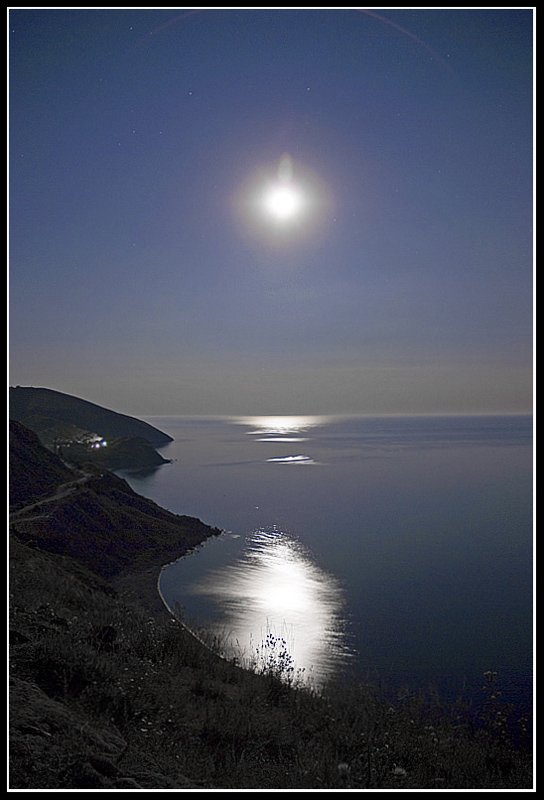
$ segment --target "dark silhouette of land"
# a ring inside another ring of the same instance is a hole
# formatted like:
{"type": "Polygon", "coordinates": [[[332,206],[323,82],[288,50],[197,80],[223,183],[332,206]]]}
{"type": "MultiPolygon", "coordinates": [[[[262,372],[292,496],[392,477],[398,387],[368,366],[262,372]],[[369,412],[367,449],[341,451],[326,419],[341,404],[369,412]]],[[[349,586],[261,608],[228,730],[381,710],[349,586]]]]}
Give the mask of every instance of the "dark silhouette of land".
{"type": "Polygon", "coordinates": [[[54,452],[73,462],[91,462],[112,470],[131,470],[146,471],[155,469],[168,462],[153,448],[163,446],[172,441],[172,437],[144,421],[107,409],[85,400],[46,388],[16,386],[9,389],[10,418],[19,422],[37,434],[42,444],[54,452]]]}

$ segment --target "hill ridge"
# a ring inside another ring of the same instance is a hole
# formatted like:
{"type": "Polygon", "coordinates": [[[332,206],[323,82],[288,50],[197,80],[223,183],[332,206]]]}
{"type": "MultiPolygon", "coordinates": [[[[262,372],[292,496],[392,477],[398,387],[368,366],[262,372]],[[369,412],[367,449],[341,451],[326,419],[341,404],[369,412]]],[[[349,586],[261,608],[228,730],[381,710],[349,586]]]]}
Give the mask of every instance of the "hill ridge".
{"type": "Polygon", "coordinates": [[[88,431],[92,431],[105,438],[111,438],[125,436],[140,436],[156,447],[173,441],[172,437],[144,421],[123,413],[111,410],[85,399],[47,388],[15,386],[10,388],[9,395],[10,417],[24,424],[39,433],[35,426],[28,425],[28,419],[35,420],[44,419],[71,424],[88,431]]]}

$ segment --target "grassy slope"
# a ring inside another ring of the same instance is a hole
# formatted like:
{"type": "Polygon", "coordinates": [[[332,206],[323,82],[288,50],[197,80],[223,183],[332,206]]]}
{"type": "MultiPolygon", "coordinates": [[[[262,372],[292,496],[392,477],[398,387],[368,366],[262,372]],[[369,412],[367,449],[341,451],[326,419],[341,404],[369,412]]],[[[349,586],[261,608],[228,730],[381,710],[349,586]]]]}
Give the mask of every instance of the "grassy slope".
{"type": "Polygon", "coordinates": [[[155,588],[159,562],[169,547],[172,556],[212,532],[187,518],[172,515],[128,490],[123,481],[93,478],[71,494],[15,517],[10,552],[10,789],[191,789],[298,789],[425,788],[429,789],[532,788],[530,734],[523,740],[523,725],[513,718],[522,737],[515,749],[509,737],[506,714],[489,675],[487,703],[478,714],[460,704],[444,706],[438,697],[406,693],[392,704],[373,686],[332,686],[319,695],[293,685],[288,658],[255,664],[258,674],[224,661],[201,644],[157,604],[155,588]],[[47,547],[59,548],[44,533],[45,523],[72,544],[59,552],[46,552],[47,547]],[[156,564],[140,557],[149,543],[155,548],[156,564]],[[101,556],[107,541],[117,543],[105,562],[101,556]],[[151,526],[154,532],[148,542],[144,536],[151,526]]]}

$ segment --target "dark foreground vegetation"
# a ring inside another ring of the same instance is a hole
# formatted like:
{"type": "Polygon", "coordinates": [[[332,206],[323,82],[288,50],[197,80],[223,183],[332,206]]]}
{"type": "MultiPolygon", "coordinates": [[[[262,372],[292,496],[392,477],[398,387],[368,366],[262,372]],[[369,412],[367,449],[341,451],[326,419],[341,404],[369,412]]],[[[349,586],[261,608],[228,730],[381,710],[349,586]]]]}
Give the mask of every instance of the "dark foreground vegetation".
{"type": "MultiPolygon", "coordinates": [[[[500,681],[493,672],[482,677],[482,703],[476,707],[462,701],[444,704],[438,695],[405,691],[393,700],[374,685],[332,685],[317,693],[300,685],[281,642],[269,640],[254,658],[253,671],[223,660],[193,636],[156,601],[157,568],[144,568],[139,547],[146,546],[143,531],[138,529],[129,548],[120,545],[112,551],[122,559],[116,569],[112,554],[105,560],[84,557],[85,549],[73,547],[68,555],[70,508],[78,510],[72,517],[72,541],[86,540],[89,553],[95,547],[83,509],[99,507],[105,531],[100,547],[115,535],[113,519],[128,536],[132,506],[135,527],[150,519],[150,506],[116,481],[88,479],[62,492],[51,488],[51,482],[62,486],[79,474],[46,456],[50,483],[41,476],[32,508],[22,505],[22,492],[16,492],[18,509],[13,518],[10,552],[10,789],[432,789],[532,789],[532,723],[501,704],[500,681]],[[56,552],[48,552],[46,532],[54,533],[57,520],[62,534],[56,552]]],[[[162,510],[152,542],[156,545],[163,522],[173,550],[175,522],[162,510]]],[[[178,518],[180,529],[187,533],[187,542],[204,537],[203,530],[192,528],[186,518],[178,518]]],[[[36,477],[42,468],[36,450],[33,464],[36,477]]],[[[31,438],[27,441],[27,458],[34,445],[31,438]]],[[[15,477],[22,474],[15,460],[15,477]]]]}

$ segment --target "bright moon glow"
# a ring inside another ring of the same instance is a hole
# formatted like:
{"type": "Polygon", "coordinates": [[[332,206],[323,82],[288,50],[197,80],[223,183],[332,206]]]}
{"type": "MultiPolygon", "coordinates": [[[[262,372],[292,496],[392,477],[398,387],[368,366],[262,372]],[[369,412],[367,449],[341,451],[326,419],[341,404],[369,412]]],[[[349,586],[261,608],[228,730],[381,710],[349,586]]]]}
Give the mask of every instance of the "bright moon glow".
{"type": "Polygon", "coordinates": [[[289,185],[279,185],[270,188],[265,195],[263,200],[265,207],[271,215],[279,220],[288,220],[294,218],[300,211],[303,205],[301,196],[293,186],[289,185]]]}
{"type": "Polygon", "coordinates": [[[289,154],[284,154],[274,163],[256,169],[234,198],[238,210],[249,234],[273,245],[287,245],[313,238],[317,232],[322,233],[324,216],[329,208],[330,200],[328,189],[307,167],[294,161],[289,154]]]}
{"type": "Polygon", "coordinates": [[[296,218],[303,206],[303,199],[300,190],[293,182],[293,167],[290,155],[284,154],[280,159],[277,170],[277,181],[267,189],[263,198],[263,203],[266,210],[275,218],[280,221],[285,221],[296,218]]]}

